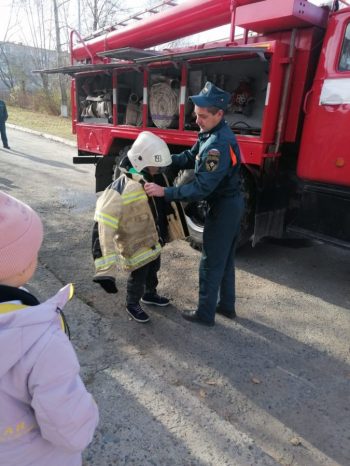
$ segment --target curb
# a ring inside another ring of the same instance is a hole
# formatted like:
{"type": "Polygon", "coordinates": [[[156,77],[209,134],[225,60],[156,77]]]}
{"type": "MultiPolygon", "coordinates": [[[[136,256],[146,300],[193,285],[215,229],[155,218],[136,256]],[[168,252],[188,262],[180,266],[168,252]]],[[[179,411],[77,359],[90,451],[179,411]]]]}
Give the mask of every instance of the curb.
{"type": "Polygon", "coordinates": [[[49,134],[40,132],[12,124],[7,123],[6,126],[10,128],[18,130],[32,134],[43,137],[50,140],[68,145],[76,148],[77,146],[76,142],[63,138],[49,134]]]}

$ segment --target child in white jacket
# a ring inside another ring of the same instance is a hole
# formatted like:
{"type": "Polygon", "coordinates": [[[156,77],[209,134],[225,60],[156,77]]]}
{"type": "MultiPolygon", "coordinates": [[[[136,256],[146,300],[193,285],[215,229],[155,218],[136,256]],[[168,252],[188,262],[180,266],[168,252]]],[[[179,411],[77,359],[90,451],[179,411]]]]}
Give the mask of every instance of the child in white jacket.
{"type": "Polygon", "coordinates": [[[22,287],[33,275],[36,269],[38,253],[43,239],[43,228],[40,218],[29,206],[0,191],[0,396],[0,465],[12,466],[80,466],[82,462],[82,451],[91,442],[98,420],[98,408],[92,397],[87,391],[79,375],[80,367],[74,350],[64,331],[61,310],[73,294],[73,285],[68,285],[60,290],[56,295],[42,304],[22,287]]]}

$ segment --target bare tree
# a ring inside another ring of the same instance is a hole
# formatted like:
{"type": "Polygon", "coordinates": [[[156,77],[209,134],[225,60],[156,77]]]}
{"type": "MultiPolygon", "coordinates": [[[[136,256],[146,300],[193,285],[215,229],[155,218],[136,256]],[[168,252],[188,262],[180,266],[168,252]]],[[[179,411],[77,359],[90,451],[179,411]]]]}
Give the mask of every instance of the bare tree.
{"type": "MultiPolygon", "coordinates": [[[[33,45],[30,50],[31,58],[36,69],[44,69],[49,67],[52,60],[52,54],[50,53],[50,49],[53,45],[52,28],[52,16],[50,10],[46,9],[44,0],[17,0],[17,4],[25,18],[27,29],[22,31],[24,43],[33,45]]],[[[43,89],[46,95],[49,96],[49,84],[48,77],[45,73],[40,73],[41,80],[43,89]]]]}
{"type": "Polygon", "coordinates": [[[0,46],[0,79],[5,86],[6,86],[8,90],[12,90],[14,88],[15,82],[14,71],[9,59],[8,54],[6,50],[6,43],[1,43],[0,46]]]}
{"type": "Polygon", "coordinates": [[[14,1],[12,0],[10,7],[10,12],[8,21],[5,29],[3,32],[3,40],[5,41],[0,43],[0,79],[5,86],[10,91],[14,88],[15,84],[15,79],[13,66],[11,66],[11,62],[9,58],[7,49],[6,48],[6,42],[7,38],[10,33],[16,18],[15,12],[14,1]]]}
{"type": "MultiPolygon", "coordinates": [[[[52,0],[53,2],[54,17],[55,29],[56,43],[57,59],[57,63],[59,67],[63,66],[64,62],[64,57],[62,52],[61,39],[61,31],[59,19],[59,6],[56,0],[52,0]]],[[[59,74],[59,82],[61,97],[61,116],[68,117],[68,103],[66,85],[64,77],[62,74],[59,74]]]]}
{"type": "Polygon", "coordinates": [[[10,40],[15,30],[18,23],[18,13],[16,10],[15,0],[12,0],[10,5],[8,6],[9,14],[7,24],[5,28],[1,31],[3,35],[1,39],[4,41],[10,40]]]}
{"type": "Polygon", "coordinates": [[[83,30],[83,34],[87,34],[110,25],[121,19],[121,17],[131,10],[124,5],[127,3],[120,0],[81,0],[81,22],[83,30]]]}

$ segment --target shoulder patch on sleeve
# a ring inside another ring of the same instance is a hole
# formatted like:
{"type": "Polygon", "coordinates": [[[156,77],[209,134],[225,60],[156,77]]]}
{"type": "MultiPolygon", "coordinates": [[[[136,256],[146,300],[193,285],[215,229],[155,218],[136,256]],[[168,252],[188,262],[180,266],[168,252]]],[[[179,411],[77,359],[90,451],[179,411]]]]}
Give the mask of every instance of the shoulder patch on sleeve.
{"type": "Polygon", "coordinates": [[[206,169],[208,172],[215,171],[217,168],[219,161],[220,155],[220,151],[216,149],[210,149],[207,154],[206,160],[205,163],[206,169]]]}

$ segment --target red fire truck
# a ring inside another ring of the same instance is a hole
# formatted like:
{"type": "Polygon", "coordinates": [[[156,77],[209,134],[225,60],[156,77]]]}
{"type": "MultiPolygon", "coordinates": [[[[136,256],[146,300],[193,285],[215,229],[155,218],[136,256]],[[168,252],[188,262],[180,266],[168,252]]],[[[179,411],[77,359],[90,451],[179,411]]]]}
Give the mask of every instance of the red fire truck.
{"type": "MultiPolygon", "coordinates": [[[[280,237],[287,231],[349,247],[350,243],[350,2],[345,0],[329,2],[327,6],[319,7],[306,0],[190,0],[176,6],[169,0],[167,9],[130,25],[114,27],[83,40],[74,30],[71,35],[71,66],[55,70],[72,75],[73,130],[77,135],[78,153],[74,163],[96,163],[96,190],[101,191],[111,181],[116,161],[143,130],[152,131],[166,141],[174,154],[194,145],[198,131],[188,97],[199,92],[206,81],[211,81],[231,94],[231,101],[225,118],[238,140],[242,155],[242,177],[247,209],[242,225],[242,239],[253,238],[253,245],[263,237],[280,237]],[[229,23],[231,31],[228,39],[181,48],[163,48],[158,45],[229,23]],[[235,35],[238,26],[243,34],[235,35]]],[[[206,208],[200,203],[190,210],[188,224],[194,239],[199,240],[206,208]]]]}

